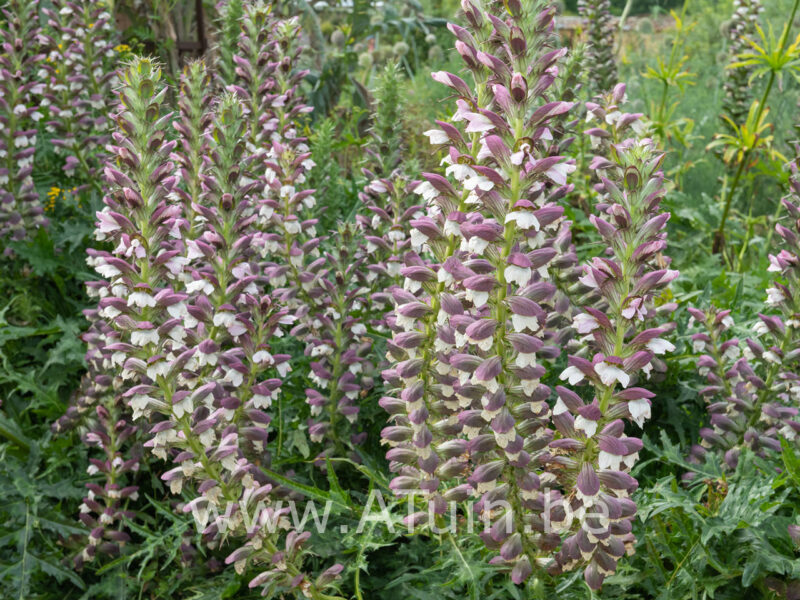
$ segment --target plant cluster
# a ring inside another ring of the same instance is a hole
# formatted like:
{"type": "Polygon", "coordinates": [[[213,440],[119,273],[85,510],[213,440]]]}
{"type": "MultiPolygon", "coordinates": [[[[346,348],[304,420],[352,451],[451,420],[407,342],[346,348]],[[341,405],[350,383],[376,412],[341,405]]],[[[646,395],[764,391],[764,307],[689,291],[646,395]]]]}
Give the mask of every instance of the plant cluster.
{"type": "MultiPolygon", "coordinates": [[[[734,2],[731,18],[727,25],[727,35],[730,41],[730,54],[732,63],[737,63],[739,55],[748,50],[749,46],[748,40],[754,38],[757,30],[759,16],[764,10],[759,0],[744,0],[734,2]]],[[[749,81],[753,67],[729,68],[724,86],[725,97],[723,103],[724,114],[728,116],[733,123],[742,123],[747,114],[750,102],[749,81]]]]}
{"type": "Polygon", "coordinates": [[[800,165],[783,129],[783,104],[795,106],[799,44],[791,35],[800,0],[780,0],[782,13],[764,3],[729,0],[724,11],[685,2],[670,30],[643,35],[611,17],[611,1],[578,2],[589,39],[569,47],[559,30],[561,7],[549,0],[459,0],[445,30],[431,3],[226,1],[218,3],[9,1],[1,28],[0,228],[5,300],[0,307],[0,483],[8,493],[0,508],[0,589],[18,597],[109,598],[129,593],[157,598],[310,598],[318,600],[395,596],[427,598],[793,598],[800,584],[800,349],[800,165]],[[714,88],[714,108],[696,114],[686,109],[696,80],[714,88]],[[701,74],[694,54],[701,42],[719,50],[728,66],[701,74]],[[719,188],[704,197],[691,186],[701,168],[717,169],[719,188]],[[663,44],[654,65],[632,56],[632,46],[641,42],[663,44]],[[193,59],[179,45],[196,25],[206,51],[193,59]],[[703,136],[723,160],[696,158],[703,136]],[[762,208],[767,190],[784,199],[762,208]]]}
{"type": "Polygon", "coordinates": [[[578,10],[583,18],[587,34],[587,48],[585,60],[585,68],[591,72],[591,88],[596,93],[608,91],[618,82],[615,55],[615,37],[617,25],[610,12],[611,0],[578,0],[578,10]]]}
{"type": "Polygon", "coordinates": [[[7,25],[2,32],[4,51],[2,57],[2,98],[0,122],[3,126],[1,147],[3,166],[0,172],[0,236],[17,240],[24,238],[30,229],[46,224],[43,208],[32,179],[33,163],[36,146],[36,122],[44,116],[39,109],[38,97],[43,91],[42,83],[31,77],[42,60],[37,0],[10,2],[4,9],[4,17],[7,25]]]}

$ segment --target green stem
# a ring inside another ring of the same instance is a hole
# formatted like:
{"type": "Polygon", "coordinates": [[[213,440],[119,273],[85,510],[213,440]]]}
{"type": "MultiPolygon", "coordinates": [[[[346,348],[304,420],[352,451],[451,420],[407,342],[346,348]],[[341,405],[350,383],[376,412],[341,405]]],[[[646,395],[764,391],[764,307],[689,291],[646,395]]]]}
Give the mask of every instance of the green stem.
{"type": "MultiPolygon", "coordinates": [[[[719,228],[714,238],[712,251],[715,253],[721,252],[724,247],[725,241],[725,226],[729,213],[733,196],[737,188],[743,174],[746,166],[756,146],[755,141],[745,152],[740,162],[733,180],[724,200],[724,208],[719,228]]],[[[775,77],[775,71],[771,71],[768,82],[756,115],[755,123],[759,124],[765,106],[773,85],[775,77]]]]}
{"type": "Polygon", "coordinates": [[[635,0],[627,0],[626,4],[623,10],[619,20],[617,42],[616,55],[619,56],[620,51],[622,47],[622,35],[624,31],[624,25],[626,21],[635,0]]]}
{"type": "Polygon", "coordinates": [[[737,273],[742,273],[746,251],[754,232],[755,226],[752,216],[755,202],[755,195],[753,192],[752,183],[748,188],[746,193],[750,195],[750,204],[748,212],[747,229],[741,248],[736,261],[737,269],[737,273]]]}
{"type": "Polygon", "coordinates": [[[26,451],[30,451],[30,444],[18,436],[12,431],[9,428],[5,427],[0,422],[0,436],[4,437],[26,451]]]}
{"type": "Polygon", "coordinates": [[[25,595],[27,591],[29,578],[26,575],[27,565],[28,547],[31,536],[31,527],[30,522],[31,512],[30,499],[25,497],[26,509],[26,517],[24,531],[24,539],[22,551],[22,556],[20,562],[21,567],[20,582],[20,589],[19,600],[25,600],[25,595]]]}
{"type": "Polygon", "coordinates": [[[663,580],[666,581],[667,579],[667,573],[666,569],[663,564],[661,557],[654,545],[652,541],[651,536],[647,535],[644,537],[647,551],[651,559],[652,563],[656,565],[661,574],[663,580]]]}
{"type": "Polygon", "coordinates": [[[698,544],[700,540],[700,535],[686,553],[677,565],[669,579],[665,585],[666,589],[670,588],[675,578],[683,567],[684,563],[688,560],[692,553],[694,549],[698,544]]]}
{"type": "Polygon", "coordinates": [[[469,587],[470,591],[470,597],[475,600],[477,600],[478,596],[477,584],[474,572],[464,557],[451,533],[449,531],[443,535],[451,544],[457,557],[470,577],[469,587]]]}
{"type": "MultiPolygon", "coordinates": [[[[733,196],[740,180],[745,167],[756,147],[757,138],[743,156],[732,184],[725,199],[723,213],[719,228],[714,238],[712,250],[715,253],[721,252],[725,242],[725,227],[733,196]]],[[[761,100],[754,122],[758,128],[775,80],[777,72],[773,67],[770,72],[769,79],[761,100]]],[[[800,4],[800,0],[795,0],[790,17],[787,22],[780,40],[778,54],[783,55],[789,38],[789,34],[800,4]]]]}
{"type": "Polygon", "coordinates": [[[282,453],[283,439],[283,429],[282,406],[282,395],[279,394],[277,400],[278,423],[277,424],[277,442],[275,458],[279,462],[282,453]]]}
{"type": "MultiPolygon", "coordinates": [[[[342,365],[341,360],[345,339],[342,324],[342,320],[338,318],[334,335],[334,354],[332,365],[331,380],[329,386],[330,391],[328,401],[328,406],[330,427],[329,431],[338,451],[343,444],[336,431],[336,424],[338,413],[339,387],[339,380],[342,375],[342,365]]],[[[337,307],[341,315],[345,315],[347,311],[343,308],[343,302],[340,302],[340,306],[337,307]]]]}
{"type": "Polygon", "coordinates": [[[657,113],[657,120],[661,127],[663,136],[666,137],[666,127],[664,121],[665,118],[666,104],[668,97],[669,87],[669,83],[664,80],[662,94],[657,113]]]}

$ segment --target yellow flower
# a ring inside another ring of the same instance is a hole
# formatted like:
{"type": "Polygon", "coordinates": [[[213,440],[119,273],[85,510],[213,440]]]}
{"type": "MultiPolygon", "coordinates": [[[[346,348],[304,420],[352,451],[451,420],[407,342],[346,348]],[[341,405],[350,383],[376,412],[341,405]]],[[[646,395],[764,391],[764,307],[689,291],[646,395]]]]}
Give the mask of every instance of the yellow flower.
{"type": "Polygon", "coordinates": [[[119,53],[129,52],[131,50],[130,49],[129,45],[125,44],[120,44],[116,46],[115,45],[114,50],[119,53]]]}
{"type": "Polygon", "coordinates": [[[55,208],[56,200],[62,191],[59,187],[51,187],[47,194],[49,200],[45,203],[44,210],[47,212],[52,212],[55,208]]]}

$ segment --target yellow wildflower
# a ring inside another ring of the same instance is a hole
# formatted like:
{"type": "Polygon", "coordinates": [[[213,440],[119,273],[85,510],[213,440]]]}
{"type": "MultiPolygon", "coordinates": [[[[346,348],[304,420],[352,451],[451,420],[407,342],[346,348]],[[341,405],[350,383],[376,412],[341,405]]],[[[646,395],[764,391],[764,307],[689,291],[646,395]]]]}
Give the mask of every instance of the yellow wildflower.
{"type": "Polygon", "coordinates": [[[54,210],[57,198],[62,192],[61,188],[55,187],[51,187],[49,191],[47,192],[48,200],[44,208],[46,212],[51,212],[54,210]]]}

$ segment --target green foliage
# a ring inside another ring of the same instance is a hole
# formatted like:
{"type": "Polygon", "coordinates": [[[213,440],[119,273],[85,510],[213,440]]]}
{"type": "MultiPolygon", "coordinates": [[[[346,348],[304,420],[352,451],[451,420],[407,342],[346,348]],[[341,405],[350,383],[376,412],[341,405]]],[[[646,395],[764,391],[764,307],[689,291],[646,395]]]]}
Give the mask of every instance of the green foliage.
{"type": "Polygon", "coordinates": [[[316,164],[310,175],[310,184],[315,190],[318,197],[325,198],[325,205],[330,208],[323,216],[321,223],[321,230],[327,232],[334,229],[336,222],[352,211],[357,199],[357,193],[354,183],[345,177],[346,170],[353,167],[345,162],[348,157],[348,150],[361,146],[356,137],[343,137],[339,122],[333,119],[326,119],[316,124],[310,138],[312,157],[316,164]]]}
{"type": "Polygon", "coordinates": [[[80,589],[85,589],[85,585],[69,564],[63,561],[63,542],[74,536],[85,536],[85,530],[75,524],[68,511],[75,509],[83,491],[73,482],[69,455],[74,459],[81,460],[80,453],[47,439],[39,441],[27,437],[17,423],[0,414],[0,435],[8,441],[0,447],[0,458],[4,465],[0,477],[3,495],[0,511],[3,524],[3,533],[0,537],[0,587],[19,598],[42,598],[39,583],[44,579],[52,578],[61,584],[69,583],[80,589]],[[61,477],[70,474],[66,481],[61,477]]]}
{"type": "Polygon", "coordinates": [[[739,598],[743,588],[766,590],[767,577],[777,573],[790,580],[798,577],[800,570],[786,527],[797,520],[797,490],[769,464],[749,454],[743,456],[735,473],[725,474],[719,467],[720,457],[712,454],[704,465],[689,465],[683,457],[683,451],[662,434],[661,445],[649,444],[653,454],[650,464],[642,463],[638,469],[649,468],[658,461],[663,472],[671,466],[693,471],[698,475],[689,487],[679,484],[671,474],[656,479],[639,496],[640,535],[645,537],[640,543],[640,557],[612,580],[620,586],[634,585],[649,597],[664,599],[696,598],[705,595],[721,598],[739,598]]]}
{"type": "Polygon", "coordinates": [[[71,539],[86,536],[85,528],[74,519],[84,490],[86,453],[82,446],[67,438],[53,438],[48,426],[64,412],[68,398],[83,370],[84,347],[78,336],[83,326],[79,311],[83,305],[80,278],[85,271],[81,243],[89,228],[84,222],[79,226],[67,217],[62,228],[54,228],[48,233],[41,230],[31,242],[14,244],[16,259],[9,264],[1,282],[5,304],[0,310],[0,392],[3,402],[0,420],[0,481],[3,491],[0,513],[0,589],[8,589],[8,597],[46,598],[52,581],[79,591],[86,587],[81,577],[73,570],[70,557],[71,539]]]}
{"type": "Polygon", "coordinates": [[[373,160],[376,164],[375,172],[379,175],[387,175],[397,164],[400,159],[399,155],[404,131],[397,124],[402,123],[401,116],[405,101],[402,90],[403,78],[397,63],[388,63],[378,78],[374,94],[373,122],[370,132],[374,139],[373,160]]]}

